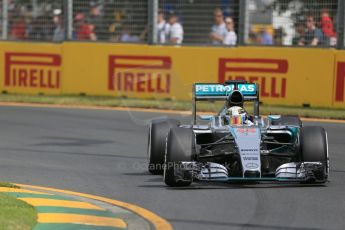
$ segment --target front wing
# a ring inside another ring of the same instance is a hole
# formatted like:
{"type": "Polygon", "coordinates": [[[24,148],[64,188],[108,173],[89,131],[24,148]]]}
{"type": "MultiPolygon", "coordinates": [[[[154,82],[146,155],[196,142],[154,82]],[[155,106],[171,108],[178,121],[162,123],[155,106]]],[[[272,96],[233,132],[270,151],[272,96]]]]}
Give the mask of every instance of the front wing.
{"type": "Polygon", "coordinates": [[[220,164],[212,163],[203,164],[195,162],[182,162],[175,167],[175,179],[183,181],[190,180],[204,182],[246,182],[254,181],[258,182],[262,181],[279,182],[294,182],[317,183],[325,183],[328,177],[328,173],[326,172],[325,167],[322,162],[298,162],[300,163],[293,162],[282,165],[276,169],[275,177],[230,177],[228,171],[224,166],[220,164]]]}

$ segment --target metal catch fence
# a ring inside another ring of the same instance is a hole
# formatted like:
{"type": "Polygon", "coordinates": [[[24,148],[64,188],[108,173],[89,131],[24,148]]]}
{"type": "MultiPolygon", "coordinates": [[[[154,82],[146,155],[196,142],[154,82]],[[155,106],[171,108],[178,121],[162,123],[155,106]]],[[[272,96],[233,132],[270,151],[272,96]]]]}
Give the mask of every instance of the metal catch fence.
{"type": "Polygon", "coordinates": [[[322,46],[327,47],[332,46],[336,46],[337,42],[337,10],[338,0],[314,0],[316,1],[302,0],[297,1],[295,0],[246,0],[246,20],[245,44],[262,45],[289,46],[322,46]]]}
{"type": "Polygon", "coordinates": [[[94,41],[131,42],[139,43],[148,41],[148,1],[144,0],[113,0],[101,1],[79,0],[73,0],[73,31],[74,31],[72,39],[82,41],[89,40],[94,41]]]}
{"type": "Polygon", "coordinates": [[[61,42],[67,40],[159,44],[164,45],[193,45],[224,46],[249,45],[323,47],[344,47],[345,2],[342,0],[204,0],[0,0],[1,10],[0,9],[1,36],[2,40],[19,41],[30,41],[61,42]]]}

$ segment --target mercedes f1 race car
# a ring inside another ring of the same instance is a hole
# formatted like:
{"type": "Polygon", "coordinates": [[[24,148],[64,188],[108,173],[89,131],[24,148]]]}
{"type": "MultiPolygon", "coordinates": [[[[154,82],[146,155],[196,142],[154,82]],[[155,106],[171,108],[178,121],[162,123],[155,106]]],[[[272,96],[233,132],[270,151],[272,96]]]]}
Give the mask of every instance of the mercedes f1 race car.
{"type": "Polygon", "coordinates": [[[183,125],[177,120],[165,118],[156,119],[152,120],[149,126],[148,143],[149,172],[153,174],[164,174],[164,182],[169,186],[187,186],[194,182],[227,182],[266,181],[316,183],[326,183],[329,172],[329,162],[327,133],[322,127],[310,126],[303,126],[299,117],[274,115],[263,117],[259,115],[259,88],[257,84],[253,84],[242,81],[228,81],[223,84],[213,84],[197,83],[193,85],[193,123],[189,125],[183,125]],[[197,122],[196,105],[198,101],[224,101],[224,106],[218,114],[210,116],[202,115],[198,117],[202,120],[197,122]],[[252,116],[247,113],[243,105],[248,102],[253,103],[254,111],[252,116]]]}

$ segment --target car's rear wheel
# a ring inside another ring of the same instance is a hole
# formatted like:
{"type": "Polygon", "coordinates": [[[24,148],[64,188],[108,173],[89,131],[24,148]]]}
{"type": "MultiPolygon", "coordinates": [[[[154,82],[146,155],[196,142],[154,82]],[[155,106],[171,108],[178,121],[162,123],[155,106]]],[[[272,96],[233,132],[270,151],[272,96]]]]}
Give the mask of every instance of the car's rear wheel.
{"type": "Polygon", "coordinates": [[[166,137],[171,127],[176,127],[179,125],[179,121],[172,119],[161,118],[163,119],[158,119],[154,120],[150,123],[148,137],[148,152],[149,164],[148,169],[151,174],[159,175],[163,174],[163,170],[165,151],[166,137]]]}
{"type": "Polygon", "coordinates": [[[329,170],[329,166],[328,145],[327,134],[324,128],[320,127],[309,126],[301,128],[300,142],[301,152],[301,162],[320,162],[324,165],[325,171],[325,175],[328,176],[329,170]]]}
{"type": "Polygon", "coordinates": [[[192,129],[176,127],[171,129],[170,129],[169,133],[167,137],[166,148],[165,160],[164,175],[164,180],[166,185],[174,187],[187,186],[192,183],[192,175],[184,175],[183,180],[175,176],[175,170],[177,170],[177,167],[181,167],[180,162],[185,161],[189,162],[193,160],[193,145],[194,135],[192,129]]]}

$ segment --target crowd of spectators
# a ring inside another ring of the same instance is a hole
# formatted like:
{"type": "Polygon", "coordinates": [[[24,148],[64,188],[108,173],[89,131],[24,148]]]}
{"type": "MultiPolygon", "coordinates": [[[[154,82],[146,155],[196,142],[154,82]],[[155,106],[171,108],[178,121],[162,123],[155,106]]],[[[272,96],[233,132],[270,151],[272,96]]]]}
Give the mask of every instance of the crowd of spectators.
{"type": "MultiPolygon", "coordinates": [[[[133,42],[135,43],[147,41],[150,30],[144,21],[140,26],[127,19],[132,17],[125,8],[105,9],[104,3],[91,1],[81,10],[76,9],[73,15],[73,28],[72,39],[82,41],[92,41],[133,42]],[[111,12],[111,17],[107,17],[104,12],[111,12]]],[[[39,11],[40,13],[35,15],[32,8],[29,6],[18,5],[12,4],[9,10],[9,33],[8,35],[10,40],[35,40],[61,42],[66,38],[64,18],[62,7],[47,6],[39,11]]],[[[323,9],[320,15],[306,15],[296,21],[294,25],[295,33],[292,41],[292,45],[299,46],[335,46],[337,41],[333,20],[328,9],[323,9]]],[[[208,33],[203,35],[213,45],[235,46],[238,42],[234,18],[224,13],[222,9],[216,8],[213,12],[213,24],[208,33]]],[[[169,44],[178,45],[183,44],[184,34],[183,19],[182,21],[179,14],[172,10],[167,11],[161,10],[158,13],[157,26],[157,36],[156,40],[158,44],[169,44]]],[[[252,28],[248,35],[246,42],[250,44],[271,45],[283,45],[283,38],[286,35],[283,28],[277,28],[275,29],[271,26],[267,25],[257,28],[252,28]]]]}
{"type": "MultiPolygon", "coordinates": [[[[72,39],[82,41],[95,41],[99,40],[117,42],[143,42],[147,40],[148,32],[148,27],[144,25],[144,28],[139,29],[134,25],[126,20],[127,15],[124,9],[116,8],[113,12],[113,18],[110,19],[105,17],[102,2],[91,1],[87,3],[88,7],[81,10],[76,10],[73,15],[73,28],[72,39]]],[[[54,9],[52,5],[48,9],[40,10],[39,15],[34,15],[32,6],[28,5],[14,5],[11,9],[9,16],[9,40],[32,40],[62,42],[66,37],[64,20],[65,16],[61,7],[54,9]]],[[[172,44],[179,45],[183,43],[184,35],[184,29],[178,14],[172,10],[165,12],[161,9],[158,13],[157,32],[158,37],[156,41],[160,44],[172,44]]],[[[214,12],[214,25],[210,29],[210,33],[203,36],[209,37],[210,43],[214,45],[237,45],[237,35],[234,28],[235,23],[232,17],[224,15],[222,10],[218,8],[214,12]]]]}
{"type": "Polygon", "coordinates": [[[232,17],[228,16],[224,17],[223,11],[219,8],[216,8],[214,12],[214,24],[211,29],[210,36],[211,41],[213,45],[236,45],[237,43],[237,36],[234,29],[234,21],[232,17]]]}
{"type": "MultiPolygon", "coordinates": [[[[211,28],[209,35],[210,42],[214,45],[229,45],[233,46],[237,44],[237,35],[234,28],[235,23],[232,17],[228,16],[224,17],[223,11],[219,8],[214,9],[214,24],[211,28]]],[[[167,17],[167,22],[163,11],[159,11],[158,15],[157,28],[157,40],[159,44],[182,44],[183,41],[184,31],[182,24],[180,23],[177,15],[172,11],[168,12],[167,17]]]]}
{"type": "Polygon", "coordinates": [[[164,12],[160,10],[158,13],[157,30],[157,42],[160,44],[173,44],[177,45],[182,44],[183,40],[184,32],[182,25],[179,22],[178,17],[174,11],[172,11],[168,12],[168,20],[166,21],[164,12]]]}
{"type": "MultiPolygon", "coordinates": [[[[113,13],[108,13],[107,16],[104,12],[104,4],[99,1],[93,1],[89,2],[82,2],[81,6],[76,8],[73,14],[73,28],[72,39],[83,41],[96,41],[96,40],[120,42],[139,42],[145,40],[147,35],[147,28],[145,28],[138,34],[134,32],[136,25],[125,20],[128,15],[124,15],[124,9],[114,9],[113,13]],[[105,18],[109,15],[112,15],[112,18],[105,18]]],[[[8,38],[11,40],[26,40],[49,41],[60,42],[66,39],[64,18],[67,18],[63,13],[63,9],[62,5],[58,6],[51,4],[42,4],[36,14],[31,3],[21,4],[12,3],[9,12],[9,27],[8,38]]],[[[108,8],[106,12],[110,12],[108,8]]]]}
{"type": "MultiPolygon", "coordinates": [[[[295,21],[294,28],[295,32],[292,41],[292,45],[297,46],[335,46],[337,42],[337,36],[334,30],[334,23],[327,9],[323,9],[320,15],[315,14],[311,14],[300,17],[295,21]]],[[[278,28],[274,29],[269,25],[260,25],[259,28],[252,29],[249,34],[247,43],[251,44],[260,45],[276,45],[278,46],[283,45],[283,39],[286,35],[286,34],[283,28],[278,28]]]]}
{"type": "Polygon", "coordinates": [[[247,42],[250,44],[261,45],[274,45],[281,41],[280,40],[278,36],[275,36],[274,38],[274,34],[278,34],[278,31],[282,29],[281,28],[278,30],[271,29],[270,26],[262,26],[258,28],[257,27],[257,31],[253,30],[251,30],[248,37],[249,37],[247,42]]]}
{"type": "Polygon", "coordinates": [[[26,40],[49,41],[64,41],[64,28],[62,10],[60,9],[54,9],[52,4],[42,4],[37,12],[32,9],[32,5],[16,4],[15,2],[9,1],[9,9],[8,13],[9,21],[8,19],[9,24],[8,37],[11,40],[26,40]]]}
{"type": "Polygon", "coordinates": [[[334,31],[334,27],[332,18],[331,18],[327,9],[323,9],[321,15],[319,23],[315,19],[315,15],[308,15],[303,18],[295,23],[295,28],[296,34],[293,40],[293,45],[304,46],[335,46],[337,42],[336,32],[334,31]]]}

